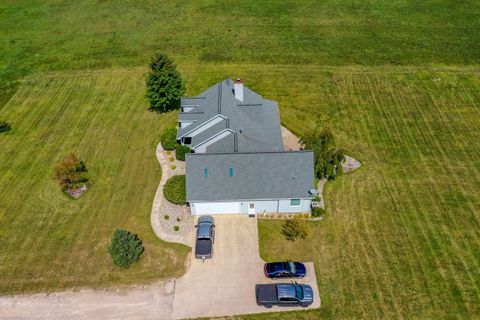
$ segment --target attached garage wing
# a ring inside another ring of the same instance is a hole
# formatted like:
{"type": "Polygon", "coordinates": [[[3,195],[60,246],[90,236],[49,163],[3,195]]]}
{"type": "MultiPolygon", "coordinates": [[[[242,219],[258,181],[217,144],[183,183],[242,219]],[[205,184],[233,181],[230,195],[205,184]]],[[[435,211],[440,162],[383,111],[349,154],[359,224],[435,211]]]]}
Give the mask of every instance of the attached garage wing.
{"type": "Polygon", "coordinates": [[[207,203],[191,203],[191,211],[193,215],[216,214],[240,214],[240,202],[209,202],[207,203]]]}

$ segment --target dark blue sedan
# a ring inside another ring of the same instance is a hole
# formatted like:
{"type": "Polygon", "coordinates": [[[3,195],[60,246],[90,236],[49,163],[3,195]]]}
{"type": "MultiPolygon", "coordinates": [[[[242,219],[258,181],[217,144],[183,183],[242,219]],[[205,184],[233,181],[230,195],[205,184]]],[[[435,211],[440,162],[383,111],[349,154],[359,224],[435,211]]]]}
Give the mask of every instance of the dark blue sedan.
{"type": "Polygon", "coordinates": [[[283,262],[265,263],[264,270],[266,277],[274,279],[279,278],[301,278],[305,277],[306,273],[306,268],[304,264],[299,262],[293,262],[289,261],[287,262],[283,262]]]}

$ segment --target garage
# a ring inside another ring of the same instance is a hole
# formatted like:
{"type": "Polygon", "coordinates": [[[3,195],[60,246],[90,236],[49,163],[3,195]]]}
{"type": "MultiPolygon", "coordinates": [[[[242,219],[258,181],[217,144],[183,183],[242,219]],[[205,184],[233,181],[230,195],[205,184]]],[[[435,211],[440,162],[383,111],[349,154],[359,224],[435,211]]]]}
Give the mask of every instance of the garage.
{"type": "Polygon", "coordinates": [[[216,214],[240,214],[240,202],[209,202],[207,203],[191,203],[191,211],[193,215],[216,214]]]}

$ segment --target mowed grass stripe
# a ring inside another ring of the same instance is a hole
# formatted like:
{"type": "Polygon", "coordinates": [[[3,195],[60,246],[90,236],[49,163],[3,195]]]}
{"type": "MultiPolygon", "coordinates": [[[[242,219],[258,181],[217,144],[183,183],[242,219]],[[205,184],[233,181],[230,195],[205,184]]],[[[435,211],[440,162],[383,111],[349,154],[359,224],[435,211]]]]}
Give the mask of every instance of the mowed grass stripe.
{"type": "MultiPolygon", "coordinates": [[[[16,155],[27,170],[26,174],[16,176],[10,194],[0,193],[1,202],[5,204],[0,211],[2,241],[1,270],[0,288],[2,292],[16,292],[26,290],[50,290],[73,286],[96,286],[149,281],[182,273],[186,248],[179,245],[168,245],[157,239],[150,228],[149,215],[152,198],[161,175],[154,153],[156,143],[163,128],[175,120],[170,116],[161,116],[146,111],[142,74],[136,70],[119,72],[89,72],[75,77],[51,76],[45,79],[39,77],[34,85],[42,92],[35,100],[29,99],[28,90],[20,90],[25,96],[17,96],[9,102],[8,110],[15,110],[27,100],[33,107],[21,109],[29,121],[21,125],[30,130],[24,134],[29,148],[20,148],[16,155]],[[74,201],[63,195],[52,178],[53,168],[59,159],[70,152],[75,152],[86,162],[92,177],[92,188],[81,199],[74,201]],[[125,272],[114,268],[105,250],[113,230],[119,226],[138,232],[147,249],[139,265],[125,272]],[[139,167],[148,174],[146,179],[135,174],[139,167]],[[129,191],[140,189],[149,196],[134,198],[140,194],[129,191]],[[141,126],[145,127],[143,136],[132,134],[141,126]],[[48,110],[40,121],[34,113],[48,110]],[[29,156],[29,149],[37,149],[35,157],[29,156]],[[143,146],[143,153],[136,152],[137,146],[143,146]],[[24,202],[15,201],[20,194],[24,202]],[[171,261],[164,264],[162,257],[171,261]],[[30,145],[41,141],[42,145],[30,145]],[[7,218],[10,223],[2,224],[7,218]]],[[[16,144],[15,139],[6,142],[16,144]]],[[[14,166],[11,170],[18,170],[19,166],[14,166]]]]}
{"type": "MultiPolygon", "coordinates": [[[[342,69],[310,73],[309,83],[317,83],[316,90],[312,94],[317,101],[311,108],[287,106],[289,115],[283,119],[286,125],[304,132],[328,125],[332,126],[342,146],[358,157],[364,165],[360,170],[328,184],[326,189],[327,219],[313,226],[314,245],[309,253],[303,249],[304,243],[284,245],[281,256],[296,259],[307,259],[313,256],[321,269],[318,273],[323,305],[328,313],[309,313],[311,319],[323,316],[337,318],[376,318],[380,315],[389,318],[467,317],[480,312],[478,305],[479,275],[479,248],[478,215],[474,214],[479,209],[478,133],[475,129],[479,122],[477,93],[480,85],[478,70],[451,72],[447,70],[423,70],[419,73],[400,68],[373,72],[361,72],[342,69]],[[369,296],[375,289],[382,291],[374,300],[369,296]],[[365,280],[378,283],[365,285],[365,280]],[[363,297],[358,300],[351,297],[363,297]]],[[[268,237],[262,236],[262,254],[270,259],[278,258],[279,245],[283,241],[278,230],[282,225],[260,221],[260,232],[270,232],[268,237]]],[[[296,85],[297,76],[291,75],[289,80],[268,88],[282,93],[289,100],[297,94],[302,97],[303,85],[296,85]]],[[[300,80],[306,74],[298,70],[300,80]]],[[[300,97],[299,105],[305,101],[300,97]]]]}

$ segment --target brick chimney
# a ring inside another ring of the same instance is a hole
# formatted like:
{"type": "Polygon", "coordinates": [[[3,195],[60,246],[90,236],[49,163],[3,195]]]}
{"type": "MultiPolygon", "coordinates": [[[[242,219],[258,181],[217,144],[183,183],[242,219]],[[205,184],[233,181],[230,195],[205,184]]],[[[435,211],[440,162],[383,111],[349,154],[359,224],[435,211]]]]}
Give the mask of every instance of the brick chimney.
{"type": "Polygon", "coordinates": [[[236,78],[238,79],[234,81],[234,91],[235,99],[239,100],[239,101],[243,102],[243,83],[240,78],[236,78]]]}

